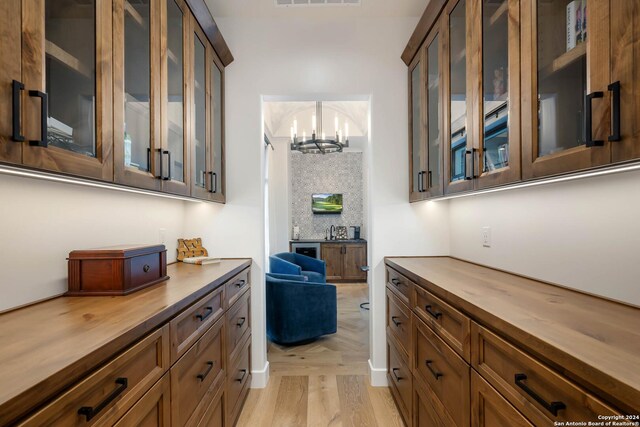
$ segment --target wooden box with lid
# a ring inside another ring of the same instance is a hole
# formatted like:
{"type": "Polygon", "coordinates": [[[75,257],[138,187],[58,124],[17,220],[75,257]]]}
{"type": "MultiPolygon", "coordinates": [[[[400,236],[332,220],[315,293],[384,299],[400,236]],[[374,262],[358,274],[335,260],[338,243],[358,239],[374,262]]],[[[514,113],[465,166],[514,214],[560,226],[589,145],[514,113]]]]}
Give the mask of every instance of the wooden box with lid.
{"type": "Polygon", "coordinates": [[[164,245],[123,245],[117,246],[86,250],[77,250],[70,252],[68,260],[68,290],[67,295],[73,296],[88,295],[94,296],[103,295],[125,295],[169,279],[167,275],[166,249],[164,245]]]}

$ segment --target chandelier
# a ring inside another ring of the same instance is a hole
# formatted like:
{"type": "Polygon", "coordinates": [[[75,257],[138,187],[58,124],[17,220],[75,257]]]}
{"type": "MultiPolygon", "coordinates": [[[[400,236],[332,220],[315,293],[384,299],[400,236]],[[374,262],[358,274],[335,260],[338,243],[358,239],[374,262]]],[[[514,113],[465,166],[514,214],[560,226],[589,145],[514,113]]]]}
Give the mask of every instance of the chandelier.
{"type": "Polygon", "coordinates": [[[295,118],[291,127],[291,151],[299,151],[303,153],[324,154],[338,152],[342,152],[344,147],[349,147],[349,142],[348,138],[349,130],[348,124],[345,120],[344,127],[344,137],[342,129],[339,126],[339,122],[337,114],[335,118],[335,139],[327,138],[323,130],[322,109],[322,102],[316,102],[316,112],[312,117],[312,123],[311,138],[307,138],[305,129],[303,130],[302,137],[298,137],[298,128],[297,121],[295,118]]]}

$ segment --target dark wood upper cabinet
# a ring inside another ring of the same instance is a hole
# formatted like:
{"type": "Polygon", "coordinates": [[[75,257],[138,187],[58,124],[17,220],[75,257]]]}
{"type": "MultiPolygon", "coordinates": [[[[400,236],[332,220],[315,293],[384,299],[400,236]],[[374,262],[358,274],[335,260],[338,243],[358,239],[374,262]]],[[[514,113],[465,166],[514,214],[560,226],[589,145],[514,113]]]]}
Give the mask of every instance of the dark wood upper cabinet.
{"type": "Polygon", "coordinates": [[[422,200],[424,199],[425,184],[424,176],[427,172],[426,159],[425,133],[426,129],[425,118],[425,108],[424,101],[426,97],[425,90],[425,49],[420,49],[409,66],[409,130],[409,198],[411,202],[422,200]]]}
{"type": "Polygon", "coordinates": [[[21,0],[8,0],[0,2],[0,161],[15,164],[22,163],[22,143],[14,140],[14,133],[21,134],[20,102],[24,88],[19,86],[14,87],[13,81],[19,82],[22,78],[21,71],[21,0]],[[17,126],[14,126],[14,120],[17,120],[17,126]]]}

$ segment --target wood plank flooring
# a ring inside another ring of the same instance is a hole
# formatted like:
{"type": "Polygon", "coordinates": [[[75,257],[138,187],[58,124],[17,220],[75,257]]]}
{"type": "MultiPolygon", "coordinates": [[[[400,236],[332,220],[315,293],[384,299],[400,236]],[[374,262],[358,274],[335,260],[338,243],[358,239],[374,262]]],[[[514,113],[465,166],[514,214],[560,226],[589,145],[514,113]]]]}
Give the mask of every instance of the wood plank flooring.
{"type": "Polygon", "coordinates": [[[369,312],[360,308],[358,304],[367,301],[367,284],[337,284],[338,310],[338,332],[305,345],[289,347],[268,343],[268,357],[270,364],[270,381],[265,389],[251,389],[237,425],[249,427],[339,427],[362,427],[369,426],[389,427],[404,426],[387,387],[372,387],[369,382],[367,362],[369,355],[369,312]]]}

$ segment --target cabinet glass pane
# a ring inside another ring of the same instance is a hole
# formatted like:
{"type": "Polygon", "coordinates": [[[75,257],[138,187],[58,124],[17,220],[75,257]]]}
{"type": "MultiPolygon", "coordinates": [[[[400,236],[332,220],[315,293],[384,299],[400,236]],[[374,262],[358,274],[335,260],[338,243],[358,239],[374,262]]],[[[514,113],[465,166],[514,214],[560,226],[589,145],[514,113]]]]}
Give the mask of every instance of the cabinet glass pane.
{"type": "Polygon", "coordinates": [[[206,51],[204,45],[197,36],[194,39],[194,103],[193,107],[194,123],[195,164],[193,177],[195,184],[200,187],[205,188],[206,154],[206,117],[205,113],[206,103],[206,73],[205,69],[206,65],[206,51]]]}
{"type": "Polygon", "coordinates": [[[464,180],[466,174],[466,167],[465,156],[467,139],[466,134],[466,33],[466,10],[465,0],[460,0],[449,16],[450,58],[449,68],[450,82],[450,126],[451,172],[450,181],[464,180]]]}
{"type": "Polygon", "coordinates": [[[586,38],[588,33],[586,22],[586,2],[580,0],[574,1],[537,2],[537,33],[538,110],[538,157],[543,156],[578,146],[585,143],[584,126],[584,101],[586,93],[586,38]]]}
{"type": "Polygon", "coordinates": [[[214,161],[213,170],[216,174],[216,178],[214,181],[214,188],[217,192],[221,190],[222,157],[222,137],[223,139],[222,126],[222,74],[214,62],[212,65],[212,116],[214,161]]]}
{"type": "Polygon", "coordinates": [[[46,91],[48,95],[48,141],[50,145],[92,157],[96,157],[96,131],[95,127],[96,97],[96,56],[95,24],[96,14],[95,0],[78,1],[47,0],[45,4],[45,13],[46,91]]]}
{"type": "Polygon", "coordinates": [[[149,0],[139,0],[132,2],[125,1],[124,23],[125,27],[124,40],[124,92],[125,111],[124,162],[126,166],[145,171],[149,171],[150,129],[150,8],[149,0]]]}
{"type": "Polygon", "coordinates": [[[509,156],[508,102],[508,0],[483,0],[483,91],[484,125],[482,172],[488,172],[508,166],[509,156]]]}
{"type": "Polygon", "coordinates": [[[174,0],[167,0],[167,96],[167,126],[168,148],[171,154],[173,164],[171,166],[171,179],[182,183],[184,179],[184,140],[183,113],[184,105],[183,80],[183,15],[182,11],[174,0]]]}
{"type": "Polygon", "coordinates": [[[422,133],[421,128],[421,98],[420,93],[422,82],[420,70],[422,65],[418,62],[411,73],[411,81],[412,129],[411,133],[412,145],[412,166],[413,170],[412,185],[412,192],[417,192],[420,190],[419,177],[422,167],[421,162],[421,137],[422,133]]]}
{"type": "Polygon", "coordinates": [[[437,35],[428,47],[427,56],[428,79],[427,84],[428,110],[428,173],[429,187],[438,187],[438,183],[440,182],[441,168],[440,158],[441,154],[440,147],[440,84],[439,61],[439,38],[437,35]]]}

